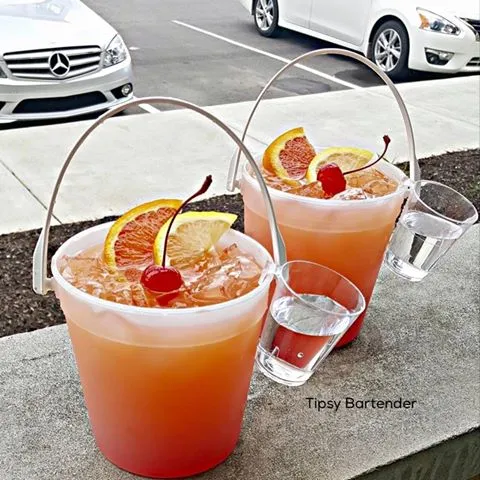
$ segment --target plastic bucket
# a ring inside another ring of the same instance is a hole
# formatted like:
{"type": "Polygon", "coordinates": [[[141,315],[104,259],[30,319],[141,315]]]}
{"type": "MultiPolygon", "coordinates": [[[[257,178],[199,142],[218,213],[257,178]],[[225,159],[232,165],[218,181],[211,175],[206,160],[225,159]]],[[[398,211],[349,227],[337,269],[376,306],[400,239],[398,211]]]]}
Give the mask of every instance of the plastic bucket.
{"type": "MultiPolygon", "coordinates": [[[[368,306],[390,237],[401,209],[407,188],[408,179],[400,169],[385,161],[381,161],[375,167],[399,183],[399,188],[392,194],[372,199],[353,201],[326,200],[304,197],[269,188],[269,193],[273,203],[278,225],[285,242],[288,260],[306,260],[326,266],[346,277],[358,287],[364,296],[368,306]]],[[[271,251],[272,247],[265,209],[261,198],[261,194],[256,181],[245,166],[242,172],[241,187],[244,202],[245,224],[245,233],[259,242],[271,251]]],[[[354,323],[338,343],[336,348],[346,345],[356,338],[360,331],[365,315],[365,311],[354,323]]]]}
{"type": "MultiPolygon", "coordinates": [[[[269,189],[280,230],[286,243],[288,260],[307,260],[327,266],[345,276],[360,288],[368,304],[371,296],[386,247],[403,202],[407,178],[400,170],[383,161],[379,169],[402,183],[402,187],[393,194],[381,198],[350,202],[347,209],[344,202],[325,201],[301,197],[269,189]]],[[[304,61],[327,55],[335,55],[356,60],[366,66],[383,81],[390,91],[398,106],[404,123],[408,150],[410,184],[420,179],[420,169],[417,158],[412,124],[405,104],[397,88],[385,73],[377,65],[358,53],[338,48],[327,48],[304,53],[281,67],[266,84],[254,102],[246,121],[241,138],[245,140],[254,115],[270,88],[281,75],[304,61]]],[[[244,170],[240,182],[245,204],[245,232],[270,249],[272,244],[265,233],[265,213],[250,175],[244,170]]],[[[226,188],[231,191],[237,186],[237,175],[241,153],[240,148],[231,159],[226,188]]],[[[357,320],[336,346],[341,347],[357,337],[363,322],[365,312],[357,320]]],[[[347,146],[352,143],[340,143],[347,146]]]]}
{"type": "MultiPolygon", "coordinates": [[[[267,308],[269,286],[275,269],[266,265],[274,261],[265,248],[247,236],[232,230],[226,233],[219,243],[226,246],[236,243],[241,250],[252,255],[265,270],[258,287],[242,297],[216,305],[184,309],[163,309],[129,306],[99,299],[77,289],[59,274],[59,260],[103,243],[111,224],[105,224],[85,231],[71,238],[60,247],[52,260],[52,278],[47,272],[49,236],[54,207],[62,181],[76,153],[91,134],[108,119],[127,108],[143,104],[176,106],[194,111],[223,130],[244,154],[254,170],[260,173],[252,155],[235,133],[219,119],[201,107],[183,100],[169,97],[146,97],[131,100],[104,113],[87,128],[71,149],[61,168],[53,189],[44,225],[33,254],[32,285],[35,292],[44,295],[53,289],[59,299],[67,321],[93,432],[98,446],[107,458],[119,467],[134,473],[154,478],[170,478],[190,476],[209,469],[221,462],[232,452],[239,436],[262,320],[267,308]]],[[[258,177],[269,215],[275,262],[279,266],[285,262],[285,248],[276,224],[274,211],[264,180],[258,177]]]]}
{"type": "MultiPolygon", "coordinates": [[[[245,296],[213,306],[183,309],[157,309],[122,305],[94,297],[75,288],[62,277],[58,269],[61,257],[74,255],[86,249],[102,243],[111,224],[104,224],[75,235],[63,244],[52,259],[53,286],[66,318],[83,389],[90,422],[97,445],[107,459],[119,467],[136,474],[154,478],[186,477],[210,469],[224,460],[233,450],[239,437],[262,319],[267,307],[270,277],[263,278],[259,286],[245,296]]],[[[235,243],[245,252],[251,254],[262,267],[273,261],[261,245],[241,233],[231,230],[220,240],[225,246],[235,243]]]]}

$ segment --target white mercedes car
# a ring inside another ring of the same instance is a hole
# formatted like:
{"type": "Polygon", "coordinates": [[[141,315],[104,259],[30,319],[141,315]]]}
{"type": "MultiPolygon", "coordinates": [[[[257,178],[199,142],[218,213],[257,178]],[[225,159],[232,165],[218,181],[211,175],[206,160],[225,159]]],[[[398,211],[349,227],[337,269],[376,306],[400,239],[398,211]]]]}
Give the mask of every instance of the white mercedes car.
{"type": "Polygon", "coordinates": [[[393,78],[399,79],[406,76],[410,70],[450,73],[480,71],[480,4],[479,0],[322,0],[239,0],[253,16],[257,30],[264,36],[273,36],[281,26],[361,52],[373,60],[379,67],[393,78]]]}
{"type": "Polygon", "coordinates": [[[120,36],[111,26],[79,0],[0,0],[0,123],[22,120],[38,120],[76,116],[107,109],[128,100],[133,94],[133,80],[131,60],[127,47],[120,36]]]}

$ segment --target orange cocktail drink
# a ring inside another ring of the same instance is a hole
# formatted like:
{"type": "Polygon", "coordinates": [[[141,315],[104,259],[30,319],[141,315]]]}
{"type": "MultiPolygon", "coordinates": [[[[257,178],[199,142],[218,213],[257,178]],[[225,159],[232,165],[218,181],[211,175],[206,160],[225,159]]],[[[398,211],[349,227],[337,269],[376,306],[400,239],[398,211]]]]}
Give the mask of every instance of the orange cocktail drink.
{"type": "MultiPolygon", "coordinates": [[[[383,160],[375,165],[375,172],[359,173],[355,178],[360,187],[362,181],[392,181],[394,185],[391,192],[377,197],[372,194],[365,198],[322,198],[324,193],[319,182],[295,185],[287,187],[267,172],[265,174],[274,206],[278,224],[286,245],[288,261],[305,260],[326,266],[346,277],[358,287],[364,296],[367,304],[370,300],[383,259],[386,248],[404,199],[405,188],[403,184],[406,178],[400,170],[383,160]]],[[[266,214],[256,182],[246,166],[242,173],[241,188],[244,202],[245,222],[245,232],[271,251],[271,243],[266,214]]],[[[337,344],[337,347],[347,344],[357,337],[362,325],[365,312],[355,322],[337,344]]],[[[347,184],[347,189],[355,196],[360,193],[360,188],[349,189],[347,184]]]]}
{"type": "Polygon", "coordinates": [[[108,338],[88,328],[74,316],[66,317],[82,382],[86,403],[97,444],[106,457],[122,468],[148,476],[174,477],[191,475],[208,469],[224,460],[234,448],[239,436],[259,332],[260,313],[251,312],[238,320],[238,325],[231,328],[230,337],[208,338],[205,344],[199,344],[198,340],[192,344],[163,342],[157,337],[154,341],[148,332],[137,334],[134,341],[108,338]]]}
{"type": "Polygon", "coordinates": [[[221,462],[233,451],[239,437],[262,319],[267,307],[269,281],[260,277],[262,269],[272,259],[262,246],[239,232],[228,230],[216,244],[215,251],[196,261],[195,267],[181,269],[185,282],[191,285],[167,304],[152,306],[155,295],[138,296],[137,272],[132,268],[122,271],[127,278],[124,289],[120,277],[111,276],[99,253],[111,224],[106,224],[88,230],[71,238],[57,252],[52,262],[55,290],[65,314],[79,372],[91,425],[98,447],[107,458],[121,468],[140,475],[155,478],[187,477],[209,469],[221,462]],[[197,277],[199,270],[208,271],[208,277],[197,277]]]}

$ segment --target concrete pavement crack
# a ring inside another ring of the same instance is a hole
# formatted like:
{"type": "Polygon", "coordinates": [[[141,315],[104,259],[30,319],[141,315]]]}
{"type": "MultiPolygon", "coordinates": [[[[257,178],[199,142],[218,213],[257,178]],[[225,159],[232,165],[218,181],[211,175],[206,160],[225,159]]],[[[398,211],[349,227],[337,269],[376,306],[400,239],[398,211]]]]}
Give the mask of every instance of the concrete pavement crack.
{"type": "Polygon", "coordinates": [[[25,363],[42,359],[50,358],[62,355],[65,351],[65,349],[61,350],[63,351],[57,351],[44,354],[33,357],[19,359],[21,363],[25,363]]]}
{"type": "MultiPolygon", "coordinates": [[[[47,205],[44,204],[37,195],[36,196],[33,192],[23,180],[19,177],[16,174],[1,158],[0,160],[0,164],[19,182],[28,192],[47,212],[48,208],[47,205]]],[[[52,214],[52,216],[55,220],[61,224],[62,223],[58,217],[54,214],[52,214]]]]}

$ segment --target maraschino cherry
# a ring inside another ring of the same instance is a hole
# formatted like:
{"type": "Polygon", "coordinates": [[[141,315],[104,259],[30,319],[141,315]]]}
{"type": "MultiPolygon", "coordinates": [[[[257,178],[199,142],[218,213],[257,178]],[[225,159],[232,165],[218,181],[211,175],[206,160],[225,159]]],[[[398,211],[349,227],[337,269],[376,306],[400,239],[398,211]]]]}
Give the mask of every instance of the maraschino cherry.
{"type": "Polygon", "coordinates": [[[317,180],[322,183],[322,188],[326,196],[333,196],[337,193],[345,190],[346,186],[346,180],[339,166],[335,163],[327,163],[320,168],[317,174],[317,180]]]}
{"type": "Polygon", "coordinates": [[[330,198],[346,189],[346,182],[345,175],[358,172],[367,168],[369,168],[381,160],[385,156],[391,139],[386,135],[383,138],[385,146],[384,145],[384,150],[380,156],[373,162],[362,167],[344,173],[337,164],[333,162],[323,165],[319,170],[317,174],[317,179],[322,185],[323,190],[327,198],[330,198]]]}
{"type": "Polygon", "coordinates": [[[183,283],[182,276],[178,270],[170,266],[166,266],[167,245],[171,228],[176,217],[189,202],[207,191],[212,182],[212,176],[208,175],[200,189],[182,203],[173,216],[169,224],[165,237],[162,262],[162,266],[153,264],[148,266],[144,271],[141,277],[141,282],[145,289],[157,296],[157,302],[161,305],[165,305],[176,296],[183,283]]]}
{"type": "Polygon", "coordinates": [[[152,292],[157,293],[164,293],[178,290],[183,284],[182,276],[178,270],[172,267],[167,267],[150,264],[144,271],[141,278],[141,282],[143,286],[152,292]]]}

